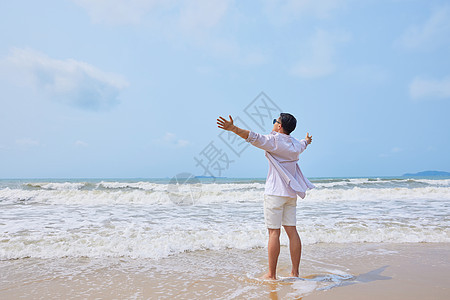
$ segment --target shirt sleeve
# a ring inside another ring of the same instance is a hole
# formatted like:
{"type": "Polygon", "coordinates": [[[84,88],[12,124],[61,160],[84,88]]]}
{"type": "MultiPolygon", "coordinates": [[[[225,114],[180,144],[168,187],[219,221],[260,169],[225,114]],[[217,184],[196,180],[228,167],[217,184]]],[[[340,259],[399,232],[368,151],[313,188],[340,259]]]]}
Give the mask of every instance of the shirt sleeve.
{"type": "Polygon", "coordinates": [[[256,147],[264,150],[269,152],[273,152],[277,147],[274,135],[271,134],[267,135],[262,135],[258,133],[251,131],[250,130],[248,138],[245,140],[256,147]]]}
{"type": "Polygon", "coordinates": [[[301,153],[307,148],[308,144],[306,140],[307,139],[303,139],[301,140],[300,141],[301,148],[300,153],[301,153]]]}

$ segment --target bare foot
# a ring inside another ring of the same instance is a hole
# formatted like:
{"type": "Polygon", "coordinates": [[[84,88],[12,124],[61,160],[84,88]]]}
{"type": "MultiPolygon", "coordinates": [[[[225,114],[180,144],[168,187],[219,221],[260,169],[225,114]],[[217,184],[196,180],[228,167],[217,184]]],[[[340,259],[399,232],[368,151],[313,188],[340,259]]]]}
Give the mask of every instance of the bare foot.
{"type": "Polygon", "coordinates": [[[277,276],[272,276],[268,273],[266,274],[261,277],[260,278],[264,280],[277,280],[276,277],[277,276]]]}
{"type": "Polygon", "coordinates": [[[299,273],[295,273],[291,272],[290,277],[299,277],[299,273]]]}

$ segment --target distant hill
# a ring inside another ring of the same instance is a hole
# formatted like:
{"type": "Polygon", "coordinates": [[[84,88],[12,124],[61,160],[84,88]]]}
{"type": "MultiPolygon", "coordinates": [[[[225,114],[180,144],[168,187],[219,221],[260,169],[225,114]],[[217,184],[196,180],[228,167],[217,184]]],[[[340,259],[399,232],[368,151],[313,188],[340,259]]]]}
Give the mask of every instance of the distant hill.
{"type": "Polygon", "coordinates": [[[402,175],[402,177],[450,177],[450,172],[436,171],[421,171],[423,172],[413,173],[407,173],[402,175]]]}

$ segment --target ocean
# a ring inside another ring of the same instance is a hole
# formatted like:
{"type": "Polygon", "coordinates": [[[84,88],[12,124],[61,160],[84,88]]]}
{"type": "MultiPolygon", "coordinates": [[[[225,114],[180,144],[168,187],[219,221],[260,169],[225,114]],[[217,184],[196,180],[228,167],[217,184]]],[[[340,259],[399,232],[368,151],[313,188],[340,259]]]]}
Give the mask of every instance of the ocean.
{"type": "MultiPolygon", "coordinates": [[[[14,266],[29,270],[29,278],[36,272],[36,264],[50,268],[46,274],[60,274],[57,276],[75,276],[66,267],[64,273],[55,272],[70,263],[75,263],[74,272],[80,272],[84,262],[121,262],[127,265],[119,272],[123,272],[133,264],[133,274],[141,270],[162,276],[178,272],[181,264],[198,276],[206,276],[201,272],[220,272],[242,276],[251,280],[266,268],[265,255],[267,239],[263,216],[264,179],[252,178],[240,179],[220,178],[216,180],[197,178],[187,184],[167,179],[66,179],[50,180],[46,179],[0,180],[0,265],[5,270],[14,266]]],[[[350,248],[357,244],[450,243],[450,178],[401,178],[314,178],[310,181],[317,187],[307,192],[306,198],[297,200],[297,226],[303,245],[331,245],[350,248]]],[[[8,290],[8,283],[18,279],[15,275],[3,273],[0,290],[8,290]]],[[[337,280],[351,278],[345,269],[329,272],[337,280]]],[[[310,262],[322,260],[318,252],[308,258],[310,262]]],[[[288,238],[283,233],[280,244],[288,246],[288,238]]],[[[329,278],[323,282],[335,282],[329,278]]]]}

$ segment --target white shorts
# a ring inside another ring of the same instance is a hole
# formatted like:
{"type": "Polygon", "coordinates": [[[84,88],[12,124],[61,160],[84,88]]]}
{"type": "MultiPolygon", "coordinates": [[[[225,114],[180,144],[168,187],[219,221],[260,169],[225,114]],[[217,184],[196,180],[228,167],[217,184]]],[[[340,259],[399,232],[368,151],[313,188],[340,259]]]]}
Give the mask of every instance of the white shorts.
{"type": "Polygon", "coordinates": [[[264,211],[265,223],[267,228],[274,229],[280,229],[281,225],[286,226],[296,226],[296,202],[297,198],[269,195],[264,194],[264,211]]]}

